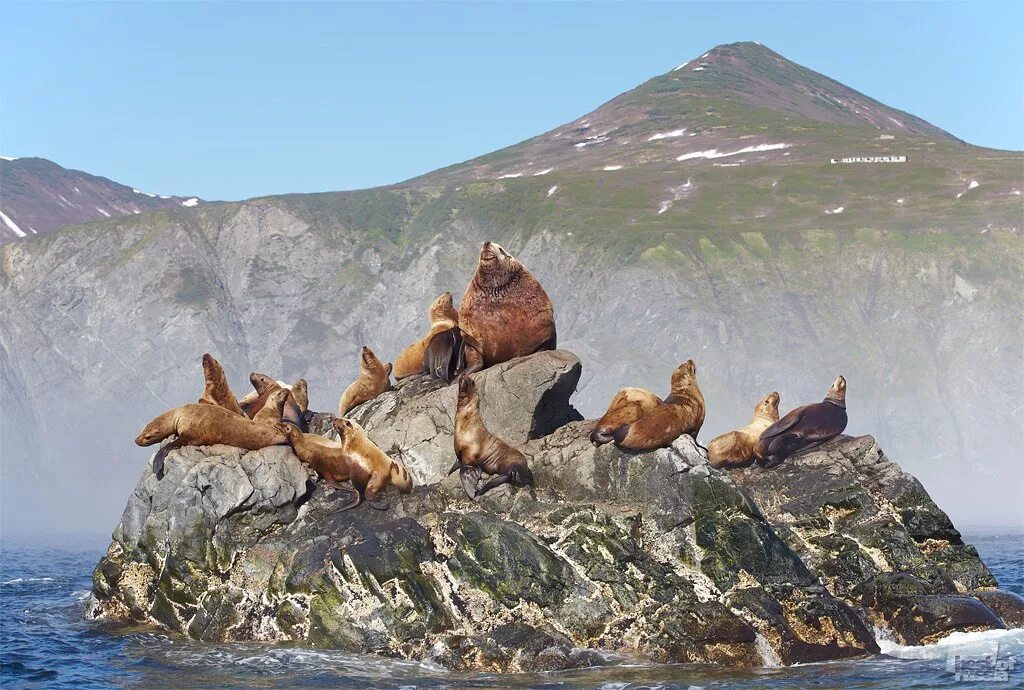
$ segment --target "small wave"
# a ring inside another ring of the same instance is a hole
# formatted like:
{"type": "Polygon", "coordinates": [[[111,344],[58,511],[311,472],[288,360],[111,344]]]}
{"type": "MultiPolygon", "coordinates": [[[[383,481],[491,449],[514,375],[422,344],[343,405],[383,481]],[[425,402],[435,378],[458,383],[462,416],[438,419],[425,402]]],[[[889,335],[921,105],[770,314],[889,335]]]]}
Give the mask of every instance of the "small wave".
{"type": "Polygon", "coordinates": [[[1024,628],[971,632],[954,632],[932,644],[916,646],[901,645],[895,642],[892,637],[884,634],[875,636],[882,654],[902,659],[935,660],[947,659],[951,654],[994,654],[1008,646],[1024,648],[1024,628]]]}
{"type": "Polygon", "coordinates": [[[19,577],[0,582],[0,585],[9,586],[28,583],[45,582],[52,582],[56,579],[52,577],[26,578],[19,577]]]}

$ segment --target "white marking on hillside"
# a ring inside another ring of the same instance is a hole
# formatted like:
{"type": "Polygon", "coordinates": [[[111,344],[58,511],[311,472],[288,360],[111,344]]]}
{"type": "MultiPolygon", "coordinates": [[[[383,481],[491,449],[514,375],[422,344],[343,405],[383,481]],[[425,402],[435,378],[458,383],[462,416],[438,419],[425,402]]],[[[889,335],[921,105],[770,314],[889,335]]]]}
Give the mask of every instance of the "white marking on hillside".
{"type": "Polygon", "coordinates": [[[732,163],[714,163],[713,166],[716,167],[737,167],[741,165],[744,161],[732,163]]]}
{"type": "Polygon", "coordinates": [[[96,210],[100,213],[107,217],[110,217],[110,213],[96,206],[96,210]]]}
{"type": "Polygon", "coordinates": [[[671,208],[674,202],[682,199],[689,195],[693,188],[692,178],[688,178],[686,183],[667,190],[672,193],[672,198],[660,202],[658,213],[659,215],[671,208]]]}
{"type": "Polygon", "coordinates": [[[651,136],[647,141],[652,141],[669,138],[674,138],[682,136],[685,132],[685,128],[683,128],[667,132],[657,133],[651,136]]]}
{"type": "Polygon", "coordinates": [[[10,218],[1,212],[0,213],[0,218],[7,227],[19,237],[27,237],[26,233],[21,230],[10,218]]]}
{"type": "Polygon", "coordinates": [[[829,215],[836,214],[842,214],[846,208],[844,206],[840,206],[836,208],[829,210],[825,210],[825,213],[829,215]]]}
{"type": "Polygon", "coordinates": [[[602,169],[605,171],[614,171],[622,169],[623,165],[608,165],[610,166],[606,166],[602,169]]]}
{"type": "Polygon", "coordinates": [[[705,68],[703,66],[699,66],[694,68],[690,71],[703,71],[705,68]]]}
{"type": "Polygon", "coordinates": [[[727,152],[721,152],[716,149],[687,153],[677,157],[676,161],[682,161],[700,158],[709,159],[719,158],[748,153],[776,150],[790,147],[791,144],[781,143],[775,144],[762,144],[745,147],[735,151],[727,152]]]}
{"type": "Polygon", "coordinates": [[[972,180],[969,184],[968,189],[974,189],[981,185],[975,180],[972,180]]]}
{"type": "Polygon", "coordinates": [[[896,201],[898,202],[896,203],[902,205],[904,202],[904,198],[899,198],[896,201]]]}
{"type": "Polygon", "coordinates": [[[133,213],[136,214],[140,214],[140,211],[136,209],[137,210],[133,210],[133,213]]]}
{"type": "Polygon", "coordinates": [[[33,227],[29,226],[29,230],[34,234],[38,234],[37,233],[33,227]]]}
{"type": "Polygon", "coordinates": [[[522,177],[523,173],[519,172],[520,173],[512,173],[500,175],[497,179],[501,179],[516,178],[522,177]]]}
{"type": "Polygon", "coordinates": [[[76,187],[73,187],[73,191],[77,194],[81,194],[80,190],[76,187]]]}
{"type": "Polygon", "coordinates": [[[66,205],[70,206],[71,205],[69,201],[61,195],[58,195],[59,199],[66,205]]]}
{"type": "Polygon", "coordinates": [[[1017,189],[1013,189],[1010,193],[1013,195],[1015,195],[1019,196],[1022,194],[1021,190],[1017,189]]]}
{"type": "Polygon", "coordinates": [[[18,158],[16,157],[0,156],[0,159],[11,161],[18,160],[18,158]]]}
{"type": "Polygon", "coordinates": [[[687,61],[674,68],[672,71],[677,71],[683,68],[688,65],[690,61],[687,61]]]}
{"type": "Polygon", "coordinates": [[[890,120],[898,126],[902,128],[905,128],[905,124],[901,122],[901,121],[890,116],[887,118],[890,120]]]}
{"type": "Polygon", "coordinates": [[[171,197],[168,195],[160,195],[159,198],[162,199],[167,199],[171,197]]]}
{"type": "Polygon", "coordinates": [[[194,207],[198,205],[199,201],[198,199],[193,197],[181,202],[182,206],[190,207],[194,207]]]}
{"type": "Polygon", "coordinates": [[[709,54],[709,52],[707,52],[699,57],[702,59],[706,58],[709,54]]]}
{"type": "Polygon", "coordinates": [[[553,171],[555,169],[551,168],[549,168],[533,173],[533,176],[542,176],[547,174],[553,171]]]}
{"type": "Polygon", "coordinates": [[[136,189],[133,188],[132,191],[135,193],[144,195],[150,197],[155,198],[156,196],[157,195],[153,194],[136,189]]]}
{"type": "Polygon", "coordinates": [[[558,189],[558,185],[555,185],[549,189],[546,196],[551,197],[558,189]]]}

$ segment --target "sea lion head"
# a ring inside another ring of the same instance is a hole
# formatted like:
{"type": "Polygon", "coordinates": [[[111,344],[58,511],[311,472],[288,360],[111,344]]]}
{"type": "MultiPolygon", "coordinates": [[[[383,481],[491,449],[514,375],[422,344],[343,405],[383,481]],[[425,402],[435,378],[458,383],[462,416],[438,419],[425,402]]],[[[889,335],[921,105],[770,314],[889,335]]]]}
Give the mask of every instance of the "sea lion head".
{"type": "Polygon", "coordinates": [[[249,379],[255,390],[261,395],[269,389],[273,387],[279,386],[276,380],[269,376],[256,372],[251,372],[249,379]]]}
{"type": "Polygon", "coordinates": [[[279,414],[283,414],[284,406],[289,394],[288,389],[280,388],[271,393],[266,400],[266,406],[273,410],[277,411],[279,414]]]}
{"type": "Polygon", "coordinates": [[[478,394],[477,383],[468,375],[460,375],[458,382],[458,397],[457,406],[460,408],[474,400],[478,394]]]}
{"type": "Polygon", "coordinates": [[[297,404],[304,410],[308,408],[308,383],[305,378],[301,378],[293,384],[290,388],[297,404]]]}
{"type": "Polygon", "coordinates": [[[778,406],[780,401],[780,397],[779,393],[774,391],[762,399],[755,408],[755,415],[776,421],[779,419],[779,413],[778,406]]]}
{"type": "Polygon", "coordinates": [[[828,399],[845,402],[845,398],[847,385],[845,377],[841,375],[835,379],[826,396],[826,399],[828,399]]]}
{"type": "Polygon", "coordinates": [[[360,367],[361,371],[369,374],[376,375],[383,373],[390,375],[391,369],[391,365],[382,363],[381,361],[369,347],[364,345],[361,350],[360,363],[360,367]]]}
{"type": "Polygon", "coordinates": [[[341,441],[346,444],[354,440],[364,433],[363,429],[359,423],[349,418],[335,418],[332,423],[333,428],[339,435],[341,441]]]}
{"type": "Polygon", "coordinates": [[[696,384],[696,368],[693,359],[688,359],[679,366],[673,373],[671,379],[671,389],[673,392],[691,388],[696,384]]]}
{"type": "Polygon", "coordinates": [[[211,379],[219,376],[223,376],[223,370],[219,362],[209,353],[205,353],[202,358],[202,362],[204,373],[208,379],[211,379]]]}
{"type": "Polygon", "coordinates": [[[484,243],[481,249],[477,271],[474,279],[483,289],[493,289],[502,287],[513,281],[520,274],[521,266],[517,260],[502,247],[495,243],[489,241],[484,243]]]}
{"type": "Polygon", "coordinates": [[[291,424],[281,423],[281,429],[288,439],[289,443],[294,447],[295,444],[301,442],[302,433],[299,428],[291,424]]]}
{"type": "Polygon", "coordinates": [[[434,300],[429,309],[428,313],[431,324],[446,320],[456,322],[458,319],[458,311],[454,309],[452,294],[446,291],[434,300]]]}
{"type": "Polygon", "coordinates": [[[135,443],[139,446],[150,446],[168,436],[163,424],[158,424],[157,418],[145,426],[135,440],[135,443]]]}

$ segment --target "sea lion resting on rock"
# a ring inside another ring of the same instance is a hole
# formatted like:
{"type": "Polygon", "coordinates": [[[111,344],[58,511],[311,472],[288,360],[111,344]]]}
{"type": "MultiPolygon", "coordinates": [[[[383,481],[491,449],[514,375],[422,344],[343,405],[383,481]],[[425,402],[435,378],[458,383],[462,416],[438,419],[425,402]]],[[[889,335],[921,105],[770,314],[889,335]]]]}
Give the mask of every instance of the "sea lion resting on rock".
{"type": "Polygon", "coordinates": [[[460,481],[469,498],[475,498],[506,482],[518,486],[533,485],[533,477],[526,458],[523,454],[487,430],[480,415],[478,385],[465,373],[459,380],[454,435],[454,446],[457,459],[448,474],[460,469],[460,481]],[[482,486],[478,486],[482,472],[493,476],[482,486]]]}
{"type": "Polygon", "coordinates": [[[356,381],[349,385],[343,393],[339,402],[338,416],[343,417],[352,409],[358,405],[374,398],[386,391],[391,389],[390,376],[392,369],[392,364],[383,364],[369,347],[363,345],[360,360],[360,374],[356,381]]]}
{"type": "Polygon", "coordinates": [[[459,311],[459,326],[466,339],[464,343],[465,371],[469,373],[518,357],[556,348],[557,340],[552,303],[544,289],[529,271],[499,245],[486,241],[481,250],[477,269],[462,299],[459,311]]]}
{"type": "Polygon", "coordinates": [[[306,380],[302,379],[290,386],[258,372],[252,372],[249,379],[255,390],[244,398],[238,401],[243,413],[251,418],[255,418],[265,406],[269,398],[275,391],[285,389],[288,393],[284,403],[281,420],[287,423],[295,425],[301,430],[306,431],[305,412],[308,407],[308,392],[306,380]]]}
{"type": "Polygon", "coordinates": [[[278,423],[263,423],[248,419],[216,405],[195,403],[183,405],[161,414],[148,423],[134,441],[140,446],[153,445],[173,435],[178,436],[175,440],[163,446],[153,458],[153,472],[162,479],[164,461],[170,450],[187,445],[209,445],[222,444],[250,450],[254,450],[288,442],[285,425],[278,423]]]}
{"type": "MultiPolygon", "coordinates": [[[[306,451],[337,477],[341,471],[349,478],[361,497],[373,508],[383,510],[389,506],[385,488],[390,484],[404,494],[411,492],[414,483],[403,465],[391,458],[370,440],[361,426],[355,421],[343,418],[333,420],[333,427],[341,437],[339,450],[319,442],[319,447],[307,446],[306,451]]],[[[358,505],[358,499],[351,507],[358,505]]]]}
{"type": "MultiPolygon", "coordinates": [[[[445,292],[433,301],[428,311],[430,326],[428,333],[420,340],[404,349],[395,360],[393,366],[393,375],[397,379],[424,373],[425,369],[425,353],[429,344],[434,337],[458,326],[458,313],[453,306],[451,292],[445,292]]],[[[453,359],[450,352],[447,360],[453,359]]]]}
{"type": "Polygon", "coordinates": [[[763,431],[754,448],[754,456],[759,465],[767,469],[774,467],[787,458],[801,451],[818,446],[842,433],[847,425],[847,415],[845,402],[846,380],[841,374],[831,386],[823,402],[797,407],[763,431]]]}
{"type": "Polygon", "coordinates": [[[636,421],[619,427],[612,433],[616,445],[631,450],[645,451],[669,446],[682,434],[689,434],[695,441],[704,421],[705,413],[705,402],[697,383],[695,365],[692,359],[680,365],[673,373],[671,379],[671,390],[669,396],[657,406],[641,415],[636,421]]]}
{"type": "Polygon", "coordinates": [[[597,423],[590,436],[591,440],[596,444],[601,445],[613,441],[613,434],[619,428],[637,421],[640,417],[664,402],[653,393],[645,389],[637,387],[627,387],[618,391],[609,405],[606,412],[597,423]]]}
{"type": "Polygon", "coordinates": [[[713,439],[707,446],[710,464],[717,468],[737,468],[750,466],[754,460],[754,448],[763,431],[779,419],[778,405],[781,398],[777,392],[772,392],[761,400],[756,406],[750,423],[738,430],[728,432],[713,439]]]}
{"type": "Polygon", "coordinates": [[[346,510],[356,507],[362,501],[359,492],[342,486],[341,482],[347,481],[350,477],[344,453],[344,443],[315,434],[302,432],[293,426],[288,426],[288,438],[296,457],[313,468],[324,480],[330,486],[338,490],[349,491],[353,494],[352,501],[340,510],[346,510]]]}
{"type": "Polygon", "coordinates": [[[205,383],[204,391],[197,403],[219,406],[240,415],[244,414],[236,398],[229,385],[223,369],[219,362],[207,352],[202,359],[205,383]]]}

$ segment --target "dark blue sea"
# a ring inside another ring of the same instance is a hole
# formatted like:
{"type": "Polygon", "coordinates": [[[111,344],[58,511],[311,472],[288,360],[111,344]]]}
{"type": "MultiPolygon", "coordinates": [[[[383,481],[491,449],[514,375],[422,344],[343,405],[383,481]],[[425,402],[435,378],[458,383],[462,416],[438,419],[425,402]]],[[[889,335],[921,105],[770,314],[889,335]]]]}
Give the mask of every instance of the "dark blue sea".
{"type": "MultiPolygon", "coordinates": [[[[21,688],[99,688],[116,687],[161,688],[283,688],[306,687],[357,688],[598,688],[605,690],[652,688],[973,688],[1024,687],[1024,630],[958,634],[933,647],[900,647],[881,640],[890,657],[738,672],[697,666],[619,663],[597,669],[532,675],[506,675],[453,673],[432,665],[314,649],[302,646],[241,643],[211,645],[192,642],[151,629],[113,628],[82,619],[83,603],[91,587],[91,572],[107,545],[99,540],[60,548],[0,544],[0,686],[6,690],[21,688]],[[1005,682],[963,682],[947,669],[947,657],[991,654],[1020,660],[1005,682]]],[[[976,535],[969,537],[1004,588],[1024,596],[1024,535],[976,535]]]]}

